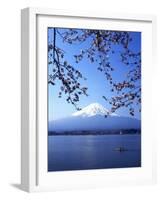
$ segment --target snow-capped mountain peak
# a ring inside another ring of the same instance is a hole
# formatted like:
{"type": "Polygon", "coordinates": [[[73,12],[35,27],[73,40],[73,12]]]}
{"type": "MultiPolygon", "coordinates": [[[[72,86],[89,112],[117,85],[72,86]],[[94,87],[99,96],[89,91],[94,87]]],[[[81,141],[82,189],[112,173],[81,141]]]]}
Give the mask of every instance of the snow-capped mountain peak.
{"type": "Polygon", "coordinates": [[[101,104],[97,103],[93,103],[89,105],[83,108],[83,109],[72,114],[72,116],[76,116],[89,117],[97,115],[102,115],[102,116],[106,115],[115,116],[119,116],[113,113],[110,113],[110,111],[102,106],[101,104]]]}

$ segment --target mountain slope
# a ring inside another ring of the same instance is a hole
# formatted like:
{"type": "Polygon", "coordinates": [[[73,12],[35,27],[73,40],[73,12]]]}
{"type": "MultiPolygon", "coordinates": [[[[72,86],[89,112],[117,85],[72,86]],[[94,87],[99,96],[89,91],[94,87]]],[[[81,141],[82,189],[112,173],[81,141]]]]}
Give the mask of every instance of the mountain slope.
{"type": "Polygon", "coordinates": [[[108,130],[127,129],[140,129],[141,125],[140,121],[136,119],[125,117],[109,116],[106,118],[102,116],[93,116],[91,117],[86,118],[78,117],[71,117],[53,121],[49,122],[49,131],[77,131],[82,130],[80,131],[87,130],[85,131],[92,130],[108,130]]]}

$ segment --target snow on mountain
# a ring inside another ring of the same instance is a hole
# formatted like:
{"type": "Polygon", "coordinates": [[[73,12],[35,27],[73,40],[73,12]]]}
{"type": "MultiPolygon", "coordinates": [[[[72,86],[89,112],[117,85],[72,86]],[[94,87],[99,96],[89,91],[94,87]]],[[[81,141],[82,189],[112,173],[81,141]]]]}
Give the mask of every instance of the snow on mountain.
{"type": "Polygon", "coordinates": [[[72,114],[72,116],[78,116],[85,117],[89,117],[97,115],[101,115],[104,116],[106,115],[117,116],[117,114],[112,113],[111,114],[109,110],[105,108],[101,105],[98,103],[93,103],[89,105],[84,108],[83,109],[72,114]]]}

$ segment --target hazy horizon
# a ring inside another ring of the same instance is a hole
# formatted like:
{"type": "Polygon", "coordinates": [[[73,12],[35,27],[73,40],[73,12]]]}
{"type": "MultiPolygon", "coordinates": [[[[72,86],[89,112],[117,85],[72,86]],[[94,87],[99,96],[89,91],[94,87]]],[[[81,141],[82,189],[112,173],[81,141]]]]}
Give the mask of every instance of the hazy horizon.
{"type": "MultiPolygon", "coordinates": [[[[74,118],[73,114],[79,111],[75,110],[74,112],[69,114],[69,115],[62,117],[49,120],[49,122],[62,119],[66,118],[71,117],[73,116],[74,118]]],[[[141,121],[141,119],[135,117],[124,115],[118,115],[117,112],[115,112],[116,116],[121,117],[125,117],[134,118],[141,121]]],[[[87,105],[80,110],[82,110],[92,104],[97,103],[99,102],[92,102],[92,103],[87,105]]],[[[104,107],[105,108],[107,109],[108,108],[104,107]]],[[[110,114],[109,116],[111,116],[110,114]]],[[[101,104],[100,103],[100,105],[101,105],[101,104]]]]}

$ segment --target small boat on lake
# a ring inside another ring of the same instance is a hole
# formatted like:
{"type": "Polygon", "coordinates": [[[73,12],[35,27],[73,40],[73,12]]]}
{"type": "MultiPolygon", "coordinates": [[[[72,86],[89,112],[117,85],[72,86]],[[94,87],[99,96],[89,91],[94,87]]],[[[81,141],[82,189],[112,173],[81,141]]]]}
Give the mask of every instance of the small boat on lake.
{"type": "Polygon", "coordinates": [[[123,152],[128,150],[123,147],[118,147],[114,149],[116,150],[115,151],[123,152]]]}

